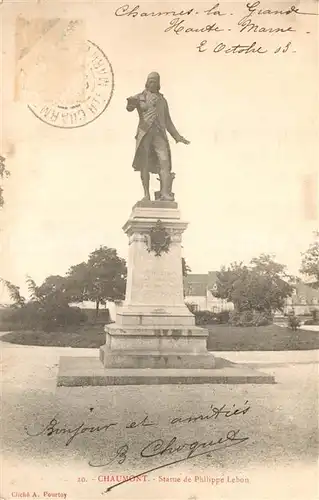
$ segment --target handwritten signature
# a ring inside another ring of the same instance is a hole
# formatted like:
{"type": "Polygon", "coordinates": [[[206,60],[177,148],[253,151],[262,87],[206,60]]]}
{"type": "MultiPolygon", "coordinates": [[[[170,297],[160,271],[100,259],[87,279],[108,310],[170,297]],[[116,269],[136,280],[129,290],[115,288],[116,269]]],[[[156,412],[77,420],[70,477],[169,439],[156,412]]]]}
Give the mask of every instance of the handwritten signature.
{"type": "MultiPolygon", "coordinates": [[[[113,489],[129,481],[158,470],[202,456],[206,456],[211,458],[213,453],[234,446],[239,445],[249,440],[249,436],[239,436],[240,429],[235,430],[231,429],[224,435],[218,438],[203,442],[199,441],[188,442],[180,440],[175,436],[167,442],[161,438],[152,441],[142,448],[140,452],[140,457],[145,458],[162,457],[168,455],[174,455],[182,452],[186,454],[182,458],[178,458],[160,465],[148,469],[115,484],[107,488],[102,494],[108,493],[113,489]]],[[[129,448],[126,443],[117,450],[116,455],[119,465],[125,462],[129,448]]],[[[91,462],[90,465],[93,467],[101,467],[108,466],[113,460],[110,462],[95,464],[91,462]]]]}

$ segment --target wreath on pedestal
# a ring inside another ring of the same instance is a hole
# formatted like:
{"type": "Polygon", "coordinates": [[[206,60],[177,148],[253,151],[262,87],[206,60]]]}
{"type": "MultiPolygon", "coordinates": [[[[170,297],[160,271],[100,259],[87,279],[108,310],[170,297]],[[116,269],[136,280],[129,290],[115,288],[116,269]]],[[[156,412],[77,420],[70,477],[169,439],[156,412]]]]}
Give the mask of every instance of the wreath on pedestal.
{"type": "Polygon", "coordinates": [[[152,227],[147,235],[146,235],[148,251],[151,252],[152,250],[155,254],[155,256],[160,256],[164,253],[168,253],[170,246],[171,242],[171,238],[169,234],[166,230],[160,218],[156,223],[154,227],[152,227]]]}

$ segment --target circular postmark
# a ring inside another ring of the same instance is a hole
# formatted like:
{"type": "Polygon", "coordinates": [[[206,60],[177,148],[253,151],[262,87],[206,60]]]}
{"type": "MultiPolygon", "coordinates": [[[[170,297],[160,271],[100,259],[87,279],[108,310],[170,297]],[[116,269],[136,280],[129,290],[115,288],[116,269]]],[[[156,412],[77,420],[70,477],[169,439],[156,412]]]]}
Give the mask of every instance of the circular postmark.
{"type": "MultiPolygon", "coordinates": [[[[75,93],[74,97],[66,99],[62,96],[58,99],[51,102],[47,102],[34,104],[28,104],[28,107],[37,118],[49,125],[60,128],[76,128],[81,127],[90,123],[97,119],[107,108],[113,95],[114,85],[114,73],[110,62],[101,48],[91,41],[87,40],[86,45],[86,59],[83,92],[75,93]]],[[[68,82],[65,83],[67,88],[68,82]]]]}

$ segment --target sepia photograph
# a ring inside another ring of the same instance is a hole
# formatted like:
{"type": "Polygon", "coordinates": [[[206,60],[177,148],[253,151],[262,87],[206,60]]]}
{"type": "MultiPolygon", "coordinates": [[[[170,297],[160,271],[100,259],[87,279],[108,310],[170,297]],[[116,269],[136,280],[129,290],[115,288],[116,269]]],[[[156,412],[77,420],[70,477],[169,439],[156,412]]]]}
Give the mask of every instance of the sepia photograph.
{"type": "Polygon", "coordinates": [[[319,499],[318,439],[319,267],[319,71],[318,60],[319,12],[317,0],[201,2],[146,1],[138,4],[104,0],[1,0],[0,5],[1,29],[0,255],[1,442],[1,499],[142,500],[313,500],[319,499]]]}

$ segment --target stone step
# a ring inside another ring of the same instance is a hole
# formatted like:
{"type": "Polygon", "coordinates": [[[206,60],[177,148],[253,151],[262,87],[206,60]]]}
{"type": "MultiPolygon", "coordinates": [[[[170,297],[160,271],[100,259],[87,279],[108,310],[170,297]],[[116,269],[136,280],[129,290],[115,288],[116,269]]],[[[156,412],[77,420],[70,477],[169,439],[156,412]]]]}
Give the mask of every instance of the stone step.
{"type": "Polygon", "coordinates": [[[105,368],[174,368],[178,369],[183,368],[199,368],[212,369],[215,365],[213,354],[208,352],[204,353],[170,352],[166,351],[162,352],[158,351],[149,351],[145,352],[137,351],[111,351],[104,346],[100,348],[100,360],[105,368]]]}
{"type": "Polygon", "coordinates": [[[97,357],[61,357],[60,360],[57,382],[58,386],[78,387],[87,386],[142,385],[177,384],[271,384],[276,383],[273,376],[242,365],[223,363],[216,364],[215,369],[173,369],[167,368],[161,369],[143,368],[145,369],[131,368],[104,368],[100,361],[97,357]]]}

